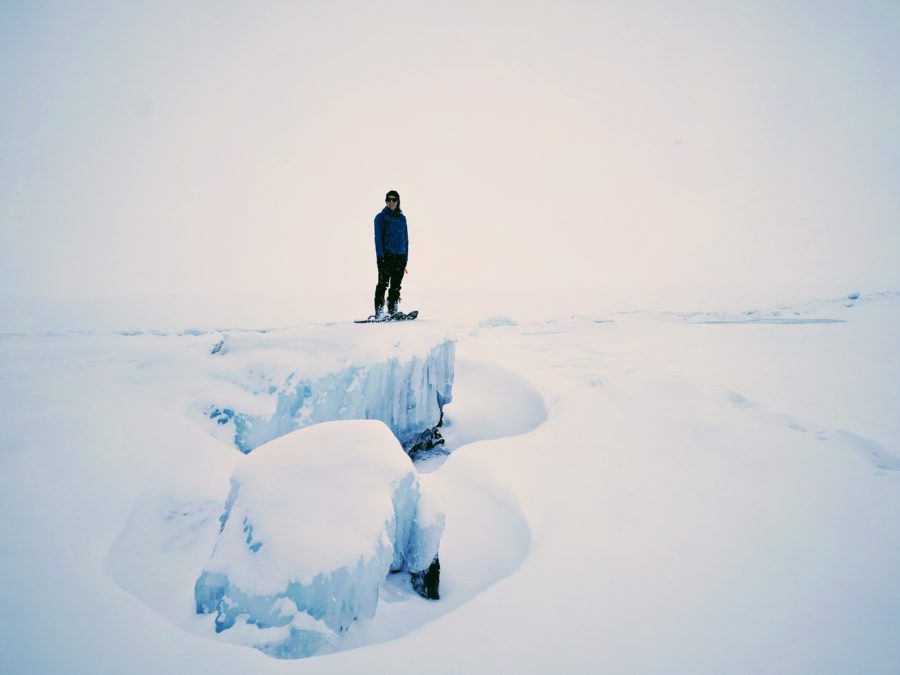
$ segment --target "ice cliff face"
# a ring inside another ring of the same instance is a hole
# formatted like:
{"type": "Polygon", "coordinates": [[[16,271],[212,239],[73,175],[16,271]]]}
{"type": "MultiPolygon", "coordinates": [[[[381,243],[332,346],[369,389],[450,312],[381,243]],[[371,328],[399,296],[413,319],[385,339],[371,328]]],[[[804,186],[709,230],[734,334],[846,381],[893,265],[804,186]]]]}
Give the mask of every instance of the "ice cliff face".
{"type": "Polygon", "coordinates": [[[438,545],[443,530],[444,516],[421,495],[418,474],[390,431],[378,421],[350,421],[322,424],[288,434],[261,447],[240,462],[233,475],[216,547],[195,586],[196,612],[215,615],[216,632],[233,632],[235,639],[279,658],[307,657],[336,640],[358,617],[374,617],[380,589],[390,571],[412,572],[414,586],[436,572],[438,545]]]}
{"type": "MultiPolygon", "coordinates": [[[[443,406],[451,401],[454,372],[455,342],[443,339],[425,349],[409,349],[398,341],[392,342],[377,356],[354,353],[354,345],[346,345],[348,352],[340,359],[333,359],[330,364],[315,363],[310,369],[303,362],[313,360],[322,349],[308,348],[299,361],[270,363],[249,363],[245,358],[246,370],[233,369],[229,374],[231,389],[217,396],[215,402],[206,405],[202,412],[219,427],[217,435],[229,434],[234,445],[246,454],[264,443],[293,431],[319,422],[352,419],[372,419],[384,421],[408,453],[414,454],[443,442],[437,429],[441,422],[443,406]]],[[[225,341],[216,344],[213,356],[224,364],[229,360],[235,360],[236,351],[225,341]]],[[[391,336],[375,335],[374,339],[383,341],[391,336]]]]}

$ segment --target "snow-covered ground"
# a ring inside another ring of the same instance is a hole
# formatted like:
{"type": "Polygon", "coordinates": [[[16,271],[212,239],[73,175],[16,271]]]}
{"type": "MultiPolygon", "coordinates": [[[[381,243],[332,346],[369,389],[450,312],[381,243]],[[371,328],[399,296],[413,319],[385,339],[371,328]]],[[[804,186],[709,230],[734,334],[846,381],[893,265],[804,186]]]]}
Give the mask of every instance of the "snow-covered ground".
{"type": "Polygon", "coordinates": [[[243,330],[24,332],[0,334],[0,523],[0,673],[392,672],[897,673],[900,654],[900,293],[888,292],[733,311],[591,313],[520,317],[499,304],[494,313],[449,321],[426,316],[411,324],[356,326],[343,321],[258,332],[243,330]],[[452,401],[444,407],[443,435],[450,453],[418,464],[422,492],[439,503],[446,522],[440,545],[441,600],[429,602],[412,592],[407,575],[388,575],[374,618],[358,620],[335,646],[304,660],[280,660],[215,635],[212,616],[195,614],[194,583],[210,558],[233,472],[246,457],[217,431],[206,406],[230,390],[269,414],[291,372],[313,381],[346,366],[423,358],[449,338],[456,340],[452,401]],[[236,364],[223,347],[240,344],[254,357],[236,364]],[[358,335],[378,336],[364,348],[353,342],[358,335]]]}

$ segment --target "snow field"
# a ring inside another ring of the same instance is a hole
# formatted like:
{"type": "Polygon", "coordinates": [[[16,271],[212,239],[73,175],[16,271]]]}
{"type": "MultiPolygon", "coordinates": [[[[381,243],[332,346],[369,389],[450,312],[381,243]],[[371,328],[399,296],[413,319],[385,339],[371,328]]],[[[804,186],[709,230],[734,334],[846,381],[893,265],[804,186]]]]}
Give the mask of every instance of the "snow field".
{"type": "MultiPolygon", "coordinates": [[[[743,311],[705,315],[738,323],[703,323],[704,314],[588,314],[527,322],[507,313],[518,325],[464,326],[457,347],[460,367],[445,422],[463,441],[441,465],[423,466],[422,491],[433,492],[447,518],[441,546],[442,600],[432,604],[412,594],[399,574],[388,577],[373,620],[356,622],[330,654],[303,660],[303,672],[439,672],[894,673],[900,658],[895,635],[900,634],[900,554],[899,387],[900,312],[896,293],[809,304],[805,316],[843,323],[767,323],[742,321],[743,311]],[[479,412],[515,400],[528,405],[503,423],[479,412]],[[481,391],[485,401],[467,418],[462,391],[481,391]]],[[[203,505],[223,499],[238,456],[187,419],[198,386],[163,353],[196,340],[196,357],[212,358],[210,336],[5,336],[0,341],[4,436],[0,441],[0,505],[11,517],[2,524],[3,607],[0,671],[7,672],[196,672],[198,662],[218,672],[275,672],[289,665],[254,650],[213,640],[211,618],[193,616],[192,584],[215,542],[217,510],[203,505]],[[150,536],[130,537],[129,513],[136,519],[150,536]],[[142,571],[135,562],[144,553],[152,562],[142,571]]]]}

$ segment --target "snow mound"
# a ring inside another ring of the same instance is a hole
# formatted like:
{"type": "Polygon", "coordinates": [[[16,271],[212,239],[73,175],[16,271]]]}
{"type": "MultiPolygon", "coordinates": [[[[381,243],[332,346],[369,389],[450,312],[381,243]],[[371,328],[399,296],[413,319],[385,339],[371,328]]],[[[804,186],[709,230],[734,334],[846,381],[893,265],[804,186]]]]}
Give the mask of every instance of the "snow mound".
{"type": "Polygon", "coordinates": [[[542,424],[547,418],[547,410],[542,397],[531,384],[515,372],[487,361],[460,360],[456,366],[456,398],[445,410],[445,420],[442,430],[448,449],[452,450],[469,443],[528,433],[542,424]]]}
{"type": "Polygon", "coordinates": [[[477,326],[488,328],[507,326],[514,326],[518,325],[517,321],[502,315],[495,315],[482,319],[477,326]]]}
{"type": "Polygon", "coordinates": [[[359,420],[321,424],[289,434],[263,446],[240,461],[233,475],[215,549],[195,585],[196,612],[215,615],[215,632],[229,631],[228,639],[253,646],[278,658],[306,657],[335,642],[360,617],[371,618],[375,614],[379,593],[389,571],[425,572],[436,558],[445,516],[421,496],[418,473],[388,428],[380,422],[359,420]]]}
{"type": "Polygon", "coordinates": [[[217,437],[231,443],[245,453],[287,433],[319,422],[355,419],[383,420],[410,454],[441,444],[442,440],[437,429],[442,420],[443,406],[451,401],[454,375],[455,341],[427,330],[398,332],[381,331],[377,335],[347,332],[339,327],[325,328],[296,334],[256,336],[228,336],[213,345],[211,355],[219,385],[202,393],[206,400],[200,404],[208,429],[217,437]]]}

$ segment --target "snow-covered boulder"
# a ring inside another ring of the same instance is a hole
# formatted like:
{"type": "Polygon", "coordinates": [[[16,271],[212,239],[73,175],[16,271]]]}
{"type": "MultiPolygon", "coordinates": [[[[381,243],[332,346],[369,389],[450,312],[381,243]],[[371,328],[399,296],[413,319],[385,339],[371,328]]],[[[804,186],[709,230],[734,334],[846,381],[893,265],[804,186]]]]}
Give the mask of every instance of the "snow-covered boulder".
{"type": "Polygon", "coordinates": [[[220,386],[206,392],[202,409],[212,433],[247,453],[273,439],[300,428],[326,421],[353,419],[377,419],[388,425],[408,453],[413,454],[443,443],[439,431],[444,406],[451,401],[454,374],[455,344],[442,327],[425,324],[421,326],[397,325],[305,327],[294,331],[279,331],[264,335],[229,335],[213,345],[209,358],[220,386]]]}
{"type": "Polygon", "coordinates": [[[382,422],[362,420],[324,423],[290,433],[260,447],[240,461],[233,475],[216,546],[195,586],[196,610],[202,614],[215,613],[216,632],[228,631],[230,638],[281,658],[305,657],[334,642],[357,619],[374,617],[380,589],[390,571],[406,570],[413,573],[414,584],[436,570],[438,548],[445,517],[422,497],[417,471],[389,429],[382,422]]]}

